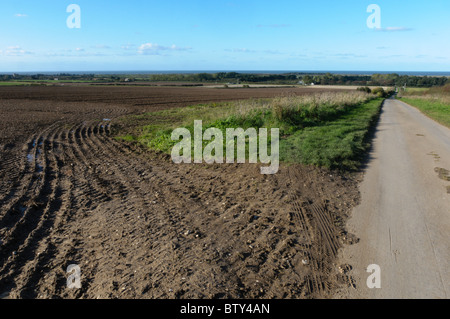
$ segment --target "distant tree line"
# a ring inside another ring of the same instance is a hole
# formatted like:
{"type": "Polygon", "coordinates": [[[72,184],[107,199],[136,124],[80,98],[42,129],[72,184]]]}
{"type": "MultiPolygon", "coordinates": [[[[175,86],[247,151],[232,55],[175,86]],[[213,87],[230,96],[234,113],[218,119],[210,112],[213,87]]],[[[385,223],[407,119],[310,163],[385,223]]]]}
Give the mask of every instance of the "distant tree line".
{"type": "Polygon", "coordinates": [[[0,80],[3,81],[45,81],[54,80],[56,77],[60,80],[86,81],[95,79],[95,74],[70,74],[66,73],[52,74],[35,74],[27,75],[21,74],[21,75],[12,73],[14,74],[0,74],[0,80]]]}
{"type": "Polygon", "coordinates": [[[269,75],[251,74],[232,72],[221,72],[217,73],[209,73],[187,74],[156,74],[148,76],[148,80],[153,81],[182,81],[205,82],[215,82],[250,83],[281,83],[296,84],[298,81],[298,76],[293,74],[287,75],[276,75],[278,74],[269,75]]]}
{"type": "Polygon", "coordinates": [[[367,93],[371,93],[378,96],[379,97],[387,98],[395,94],[395,90],[385,90],[381,87],[377,87],[373,89],[370,88],[366,86],[367,87],[358,87],[357,90],[360,91],[367,93]]]}
{"type": "Polygon", "coordinates": [[[329,73],[321,74],[292,73],[280,74],[260,74],[229,72],[220,72],[216,73],[178,74],[131,74],[127,75],[121,74],[103,75],[89,74],[76,74],[62,73],[50,75],[46,74],[23,75],[13,74],[0,74],[0,81],[25,81],[29,80],[38,81],[54,80],[56,77],[58,80],[75,81],[110,82],[132,82],[136,81],[145,82],[189,82],[212,83],[269,83],[273,84],[338,85],[369,86],[388,86],[427,87],[442,86],[450,82],[449,77],[417,76],[413,76],[394,74],[353,75],[333,74],[329,73]]]}
{"type": "Polygon", "coordinates": [[[314,84],[319,85],[343,85],[366,86],[398,86],[419,87],[425,87],[442,86],[450,82],[448,77],[414,76],[391,74],[355,75],[346,75],[326,73],[327,74],[303,74],[299,73],[277,74],[259,74],[228,72],[221,72],[217,73],[179,74],[165,74],[149,75],[148,81],[183,81],[206,82],[220,82],[243,83],[266,83],[295,84],[302,83],[306,85],[314,84]]]}
{"type": "Polygon", "coordinates": [[[306,84],[310,84],[312,83],[322,85],[347,85],[370,86],[398,86],[419,87],[425,87],[442,86],[450,82],[448,77],[414,76],[391,74],[385,74],[361,75],[341,75],[328,73],[321,75],[306,75],[302,77],[302,81],[306,84]]]}

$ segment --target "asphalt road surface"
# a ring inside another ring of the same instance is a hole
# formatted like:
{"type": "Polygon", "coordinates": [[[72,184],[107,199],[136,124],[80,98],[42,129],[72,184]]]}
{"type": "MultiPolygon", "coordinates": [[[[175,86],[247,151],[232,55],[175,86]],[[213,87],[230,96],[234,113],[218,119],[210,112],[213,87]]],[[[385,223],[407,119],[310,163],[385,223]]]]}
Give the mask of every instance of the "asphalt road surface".
{"type": "Polygon", "coordinates": [[[355,283],[337,293],[336,298],[352,298],[363,299],[367,298],[396,299],[410,298],[419,299],[449,298],[450,294],[450,176],[450,130],[427,117],[415,108],[393,98],[385,101],[364,178],[360,187],[361,195],[361,204],[354,209],[348,224],[348,230],[360,239],[359,243],[344,248],[340,253],[340,263],[352,266],[349,274],[355,283]],[[379,277],[375,271],[367,272],[368,265],[379,265],[379,277]],[[380,283],[380,288],[368,288],[369,284],[380,283]]]}

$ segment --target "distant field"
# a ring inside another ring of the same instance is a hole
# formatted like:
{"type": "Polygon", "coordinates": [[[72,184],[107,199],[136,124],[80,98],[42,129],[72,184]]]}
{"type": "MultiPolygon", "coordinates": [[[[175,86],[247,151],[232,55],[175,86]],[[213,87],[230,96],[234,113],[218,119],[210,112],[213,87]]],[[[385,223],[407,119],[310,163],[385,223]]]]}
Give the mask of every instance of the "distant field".
{"type": "Polygon", "coordinates": [[[423,94],[429,90],[428,88],[407,88],[405,93],[403,94],[408,95],[419,94],[423,94]]]}
{"type": "Polygon", "coordinates": [[[0,81],[0,86],[33,86],[46,85],[50,85],[64,83],[90,83],[93,81],[86,80],[82,80],[78,81],[78,80],[74,81],[70,80],[58,80],[60,81],[52,80],[32,80],[28,81],[0,81]]]}
{"type": "Polygon", "coordinates": [[[18,86],[29,85],[32,83],[30,82],[18,82],[9,81],[5,82],[0,82],[0,86],[18,86]]]}
{"type": "Polygon", "coordinates": [[[450,128],[450,85],[445,85],[447,86],[428,89],[413,89],[415,88],[408,89],[400,94],[399,98],[403,101],[417,108],[426,115],[440,123],[450,128]]]}
{"type": "MultiPolygon", "coordinates": [[[[0,294],[1,298],[46,299],[142,298],[151,299],[308,299],[329,297],[343,280],[335,275],[339,248],[353,240],[344,228],[348,213],[358,200],[358,174],[343,173],[299,164],[281,165],[276,175],[262,175],[259,164],[176,165],[166,155],[148,150],[136,143],[119,142],[114,138],[118,131],[128,131],[128,138],[145,143],[158,142],[155,147],[164,147],[166,131],[176,126],[192,125],[194,119],[203,119],[205,124],[220,127],[280,127],[283,142],[298,130],[329,125],[336,119],[355,118],[353,112],[364,106],[366,96],[360,92],[329,91],[305,88],[267,88],[209,89],[202,87],[172,87],[94,86],[71,85],[0,86],[0,265],[0,294]],[[66,270],[68,263],[81,264],[83,289],[67,289],[66,270]]],[[[330,136],[330,147],[339,143],[340,135],[330,136]]],[[[342,144],[358,143],[358,138],[349,136],[342,144]]]]}

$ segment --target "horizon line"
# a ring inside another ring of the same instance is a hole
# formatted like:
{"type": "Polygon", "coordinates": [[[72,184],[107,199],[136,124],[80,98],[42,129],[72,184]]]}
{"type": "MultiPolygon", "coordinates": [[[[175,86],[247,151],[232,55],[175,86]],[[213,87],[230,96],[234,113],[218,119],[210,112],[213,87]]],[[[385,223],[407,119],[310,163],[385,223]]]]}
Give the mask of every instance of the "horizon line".
{"type": "Polygon", "coordinates": [[[354,75],[358,74],[360,75],[381,73],[392,74],[418,73],[443,74],[448,74],[450,77],[450,70],[446,71],[413,70],[402,71],[394,70],[261,70],[249,70],[241,69],[243,70],[231,69],[215,70],[211,69],[207,70],[114,70],[84,70],[80,71],[72,70],[34,71],[0,71],[0,74],[42,74],[44,73],[49,75],[54,74],[68,73],[69,74],[114,74],[114,72],[134,74],[157,73],[164,74],[171,73],[171,74],[178,73],[188,73],[192,74],[205,73],[217,73],[224,72],[229,73],[233,72],[240,73],[246,72],[247,73],[265,73],[263,72],[280,74],[287,73],[303,73],[307,74],[322,73],[350,73],[354,75]]]}

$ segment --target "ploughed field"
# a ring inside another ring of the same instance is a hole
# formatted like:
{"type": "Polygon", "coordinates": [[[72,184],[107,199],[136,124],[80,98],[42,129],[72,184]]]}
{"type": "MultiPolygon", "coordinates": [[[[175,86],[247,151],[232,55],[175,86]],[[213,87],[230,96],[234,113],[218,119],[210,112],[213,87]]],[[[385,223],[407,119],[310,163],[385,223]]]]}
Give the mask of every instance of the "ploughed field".
{"type": "Polygon", "coordinates": [[[0,87],[0,296],[12,298],[308,298],[329,297],[338,286],[354,284],[346,275],[349,266],[335,264],[338,248],[357,240],[343,228],[348,215],[359,199],[357,187],[359,175],[341,174],[332,171],[300,165],[282,165],[276,175],[261,175],[257,164],[175,165],[168,156],[149,151],[138,145],[117,141],[114,137],[119,127],[114,123],[122,116],[210,102],[304,94],[326,89],[304,88],[274,88],[220,89],[196,87],[165,87],[56,86],[52,87],[0,87]],[[77,264],[81,271],[81,289],[67,288],[67,266],[77,264]]]}

